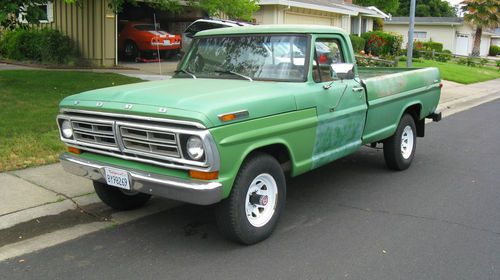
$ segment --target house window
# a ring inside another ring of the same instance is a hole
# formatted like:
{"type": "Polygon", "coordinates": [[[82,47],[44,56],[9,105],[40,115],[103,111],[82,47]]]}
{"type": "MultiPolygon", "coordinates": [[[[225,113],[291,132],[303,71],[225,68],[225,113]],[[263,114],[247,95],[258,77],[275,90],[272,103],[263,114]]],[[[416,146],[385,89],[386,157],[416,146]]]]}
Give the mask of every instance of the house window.
{"type": "MultiPolygon", "coordinates": [[[[41,13],[38,19],[39,24],[40,23],[49,23],[53,22],[53,2],[51,1],[46,2],[48,3],[43,4],[39,4],[35,5],[41,10],[41,13]]],[[[19,14],[18,21],[22,23],[28,23],[27,19],[26,19],[28,7],[24,6],[20,8],[20,12],[19,14]]]]}
{"type": "Polygon", "coordinates": [[[417,39],[423,39],[427,38],[427,32],[417,31],[415,32],[414,33],[414,38],[417,39]]]}
{"type": "Polygon", "coordinates": [[[368,19],[364,18],[363,17],[362,22],[361,32],[364,33],[368,31],[367,28],[367,20],[368,19]]]}
{"type": "Polygon", "coordinates": [[[53,22],[53,2],[51,1],[49,1],[45,4],[39,5],[39,8],[43,11],[44,15],[43,17],[39,19],[39,22],[42,23],[48,23],[53,22]]]}

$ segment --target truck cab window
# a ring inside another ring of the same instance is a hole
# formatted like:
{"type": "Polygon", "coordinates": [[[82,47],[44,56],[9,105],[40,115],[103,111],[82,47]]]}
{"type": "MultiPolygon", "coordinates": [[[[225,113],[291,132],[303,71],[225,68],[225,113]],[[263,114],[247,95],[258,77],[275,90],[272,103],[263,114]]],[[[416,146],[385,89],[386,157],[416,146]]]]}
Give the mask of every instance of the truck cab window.
{"type": "Polygon", "coordinates": [[[314,59],[312,67],[313,72],[313,78],[315,82],[324,82],[333,81],[330,73],[330,64],[344,63],[344,58],[343,56],[340,42],[336,39],[320,38],[316,40],[315,45],[314,59]]]}

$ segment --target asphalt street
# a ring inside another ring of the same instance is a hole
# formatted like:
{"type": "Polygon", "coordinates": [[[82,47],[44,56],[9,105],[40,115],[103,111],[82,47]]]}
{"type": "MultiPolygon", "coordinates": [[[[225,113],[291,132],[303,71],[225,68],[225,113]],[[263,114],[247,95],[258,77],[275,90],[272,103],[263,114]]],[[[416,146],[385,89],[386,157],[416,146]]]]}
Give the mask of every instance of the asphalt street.
{"type": "Polygon", "coordinates": [[[402,172],[389,171],[385,166],[382,151],[364,148],[356,154],[304,175],[289,180],[288,199],[285,213],[274,235],[266,241],[253,246],[241,246],[225,240],[217,231],[213,215],[213,208],[185,205],[126,224],[100,231],[60,245],[0,263],[0,279],[476,279],[500,279],[500,99],[454,115],[427,126],[426,137],[418,139],[416,157],[410,169],[402,172]]]}

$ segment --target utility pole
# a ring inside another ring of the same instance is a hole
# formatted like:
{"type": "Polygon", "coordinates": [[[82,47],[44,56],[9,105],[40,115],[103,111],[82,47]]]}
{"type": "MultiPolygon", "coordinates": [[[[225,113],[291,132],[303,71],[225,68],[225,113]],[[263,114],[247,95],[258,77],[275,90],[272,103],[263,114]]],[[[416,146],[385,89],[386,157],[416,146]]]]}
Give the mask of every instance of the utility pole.
{"type": "Polygon", "coordinates": [[[410,7],[410,12],[409,17],[410,15],[409,24],[408,38],[407,57],[407,67],[412,67],[412,57],[414,44],[414,34],[415,14],[416,0],[411,0],[410,7]]]}

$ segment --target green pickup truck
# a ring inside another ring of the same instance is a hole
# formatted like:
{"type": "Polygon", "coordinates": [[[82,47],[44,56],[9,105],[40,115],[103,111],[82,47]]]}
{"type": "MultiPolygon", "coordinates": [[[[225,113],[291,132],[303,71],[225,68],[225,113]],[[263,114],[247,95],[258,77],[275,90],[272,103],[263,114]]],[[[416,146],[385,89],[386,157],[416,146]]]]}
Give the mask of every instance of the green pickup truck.
{"type": "Polygon", "coordinates": [[[426,117],[438,122],[442,116],[436,111],[441,91],[440,77],[437,69],[357,68],[349,35],[341,29],[323,26],[271,25],[226,28],[199,32],[171,80],[147,82],[88,91],[65,98],[60,104],[60,113],[57,118],[61,139],[68,147],[68,152],[61,155],[61,162],[66,171],[92,180],[97,194],[109,207],[121,210],[133,209],[144,205],[152,195],[200,205],[216,204],[216,220],[221,232],[229,238],[244,244],[253,244],[271,236],[284,209],[286,196],[286,176],[294,177],[355,152],[363,145],[383,145],[385,162],[393,170],[403,170],[409,167],[414,157],[417,137],[423,137],[426,117]]]}

